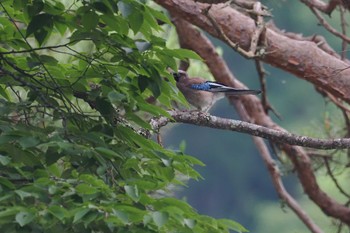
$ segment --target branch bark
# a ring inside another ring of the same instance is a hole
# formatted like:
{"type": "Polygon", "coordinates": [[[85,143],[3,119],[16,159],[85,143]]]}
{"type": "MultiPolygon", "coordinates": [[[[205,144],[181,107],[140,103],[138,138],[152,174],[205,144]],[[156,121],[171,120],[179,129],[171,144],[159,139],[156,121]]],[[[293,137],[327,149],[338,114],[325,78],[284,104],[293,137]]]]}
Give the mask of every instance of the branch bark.
{"type": "MultiPolygon", "coordinates": [[[[201,126],[212,128],[221,129],[239,132],[249,134],[249,135],[261,137],[272,141],[278,143],[286,143],[286,144],[325,150],[330,149],[343,149],[350,148],[350,138],[329,139],[325,139],[313,138],[305,136],[299,136],[288,132],[284,130],[278,130],[272,129],[258,125],[243,121],[217,117],[206,113],[200,112],[191,112],[173,111],[169,111],[170,114],[176,122],[186,123],[201,126]]],[[[167,123],[167,121],[163,119],[159,121],[163,124],[167,123]]],[[[154,124],[154,126],[160,125],[158,124],[154,124]]]]}

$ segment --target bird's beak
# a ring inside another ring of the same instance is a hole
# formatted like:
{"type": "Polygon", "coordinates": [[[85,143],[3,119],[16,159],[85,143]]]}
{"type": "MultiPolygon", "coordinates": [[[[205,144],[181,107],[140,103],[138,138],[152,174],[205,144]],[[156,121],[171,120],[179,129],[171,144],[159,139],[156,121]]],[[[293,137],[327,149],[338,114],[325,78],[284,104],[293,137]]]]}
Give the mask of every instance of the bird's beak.
{"type": "Polygon", "coordinates": [[[175,72],[172,72],[172,74],[176,82],[180,81],[179,80],[179,74],[175,72]]]}

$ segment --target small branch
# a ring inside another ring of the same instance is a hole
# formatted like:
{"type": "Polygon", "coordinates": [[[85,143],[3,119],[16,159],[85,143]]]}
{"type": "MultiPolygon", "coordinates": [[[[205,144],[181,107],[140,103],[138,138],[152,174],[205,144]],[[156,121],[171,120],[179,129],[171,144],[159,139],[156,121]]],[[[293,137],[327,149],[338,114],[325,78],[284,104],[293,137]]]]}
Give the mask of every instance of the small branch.
{"type": "Polygon", "coordinates": [[[79,41],[71,41],[64,44],[57,45],[51,46],[47,46],[35,48],[33,48],[25,50],[21,50],[17,51],[13,50],[5,52],[0,52],[1,55],[13,54],[26,53],[30,53],[35,51],[44,50],[48,50],[55,49],[59,48],[66,47],[71,44],[78,42],[79,41]]]}
{"type": "Polygon", "coordinates": [[[322,16],[314,7],[310,7],[310,9],[317,18],[322,26],[331,33],[336,36],[340,38],[348,43],[350,43],[350,38],[343,34],[339,32],[328,23],[322,16]]]}
{"type": "Polygon", "coordinates": [[[319,89],[319,87],[317,90],[324,95],[328,97],[330,101],[331,101],[338,107],[342,110],[346,112],[350,113],[350,108],[346,106],[346,105],[341,102],[342,101],[336,98],[336,97],[329,93],[319,89]]]}
{"type": "MultiPolygon", "coordinates": [[[[253,136],[257,136],[280,143],[284,143],[286,144],[325,150],[332,149],[343,149],[350,148],[350,138],[326,139],[313,138],[305,136],[301,136],[290,133],[286,131],[281,131],[268,128],[258,125],[242,121],[223,118],[217,117],[206,113],[200,112],[169,111],[169,113],[173,118],[177,122],[179,122],[202,126],[219,129],[223,129],[233,131],[249,134],[253,136]]],[[[158,129],[168,123],[170,121],[161,117],[158,121],[158,123],[153,121],[151,125],[156,128],[153,129],[158,129]]]]}
{"type": "MultiPolygon", "coordinates": [[[[345,136],[348,137],[350,137],[350,120],[348,115],[346,111],[342,109],[342,113],[344,118],[346,128],[346,132],[345,136]]],[[[346,166],[348,167],[349,166],[350,154],[350,148],[349,150],[348,148],[347,153],[348,162],[346,166]]]]}
{"type": "Polygon", "coordinates": [[[335,8],[340,2],[339,0],[330,0],[328,4],[323,1],[317,0],[301,0],[304,4],[310,7],[313,7],[329,15],[332,13],[335,8]]]}
{"type": "MultiPolygon", "coordinates": [[[[347,25],[346,21],[345,14],[346,11],[344,7],[340,6],[339,5],[340,12],[340,16],[341,24],[342,34],[345,35],[346,35],[346,29],[347,25]]],[[[346,52],[348,43],[344,40],[342,40],[342,47],[341,56],[342,60],[345,60],[346,58],[346,52]]]]}
{"type": "Polygon", "coordinates": [[[270,110],[275,114],[278,119],[281,119],[281,115],[273,108],[269,102],[267,97],[266,78],[265,79],[266,72],[264,69],[264,68],[261,61],[257,59],[255,61],[256,70],[257,70],[260,82],[261,90],[262,94],[261,95],[261,101],[264,108],[265,113],[268,114],[269,110],[270,110]]]}
{"type": "MultiPolygon", "coordinates": [[[[264,13],[265,13],[261,3],[260,2],[256,2],[253,6],[253,11],[252,9],[253,14],[251,14],[253,19],[255,19],[256,28],[252,36],[250,47],[249,51],[254,54],[259,56],[263,56],[264,52],[257,51],[259,43],[260,41],[262,45],[262,46],[266,46],[266,37],[265,35],[266,29],[263,17],[264,13]]],[[[263,48],[262,51],[264,51],[263,48]]]]}
{"type": "Polygon", "coordinates": [[[288,205],[310,230],[311,232],[316,233],[322,233],[323,231],[316,225],[299,204],[288,192],[285,188],[282,181],[280,172],[268,149],[266,145],[262,139],[257,137],[253,137],[253,140],[257,148],[261,155],[266,166],[267,167],[271,177],[276,190],[281,199],[288,205]]]}
{"type": "Polygon", "coordinates": [[[327,170],[327,172],[338,189],[340,193],[342,193],[345,197],[350,198],[350,195],[346,192],[345,191],[340,185],[338,181],[331,170],[330,165],[328,160],[329,159],[325,157],[324,160],[325,165],[327,170]]]}

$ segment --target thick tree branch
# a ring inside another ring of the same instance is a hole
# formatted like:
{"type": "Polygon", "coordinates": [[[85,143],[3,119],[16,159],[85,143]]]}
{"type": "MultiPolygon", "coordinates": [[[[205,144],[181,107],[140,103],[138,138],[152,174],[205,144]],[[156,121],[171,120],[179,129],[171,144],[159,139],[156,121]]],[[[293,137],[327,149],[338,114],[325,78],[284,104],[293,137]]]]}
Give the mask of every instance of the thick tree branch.
{"type": "MultiPolygon", "coordinates": [[[[290,145],[294,145],[318,149],[343,149],[350,148],[350,138],[329,139],[325,139],[313,138],[305,136],[299,136],[285,131],[272,129],[258,125],[242,121],[223,118],[218,117],[208,114],[201,112],[191,112],[173,111],[169,112],[176,122],[180,122],[185,123],[212,128],[221,129],[239,132],[249,134],[253,136],[256,136],[271,140],[277,143],[285,143],[290,145]]],[[[159,120],[164,124],[168,122],[163,119],[159,120]]],[[[161,126],[162,125],[156,124],[155,125],[161,126]]]]}

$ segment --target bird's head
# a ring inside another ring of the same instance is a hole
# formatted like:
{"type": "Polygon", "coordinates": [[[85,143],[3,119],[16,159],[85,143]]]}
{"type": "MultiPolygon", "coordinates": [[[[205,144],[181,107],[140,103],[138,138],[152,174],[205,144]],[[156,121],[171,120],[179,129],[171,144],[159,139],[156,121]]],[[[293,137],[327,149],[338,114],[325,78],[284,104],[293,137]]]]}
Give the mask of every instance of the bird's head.
{"type": "Polygon", "coordinates": [[[187,74],[186,72],[182,70],[178,70],[178,72],[174,72],[172,73],[174,78],[176,81],[177,82],[178,82],[182,79],[184,78],[188,78],[187,74]]]}

